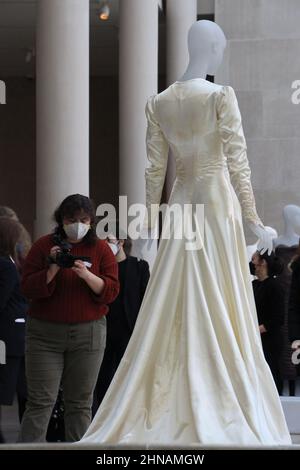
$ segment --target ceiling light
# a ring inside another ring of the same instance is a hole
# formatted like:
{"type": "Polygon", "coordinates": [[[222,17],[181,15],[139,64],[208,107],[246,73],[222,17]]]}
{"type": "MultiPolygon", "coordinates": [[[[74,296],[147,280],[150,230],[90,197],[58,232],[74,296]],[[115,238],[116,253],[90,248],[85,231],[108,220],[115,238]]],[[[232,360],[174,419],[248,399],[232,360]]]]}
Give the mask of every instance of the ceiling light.
{"type": "Polygon", "coordinates": [[[107,21],[109,18],[110,14],[110,10],[109,6],[107,2],[103,2],[99,9],[98,14],[98,18],[103,21],[107,21]]]}

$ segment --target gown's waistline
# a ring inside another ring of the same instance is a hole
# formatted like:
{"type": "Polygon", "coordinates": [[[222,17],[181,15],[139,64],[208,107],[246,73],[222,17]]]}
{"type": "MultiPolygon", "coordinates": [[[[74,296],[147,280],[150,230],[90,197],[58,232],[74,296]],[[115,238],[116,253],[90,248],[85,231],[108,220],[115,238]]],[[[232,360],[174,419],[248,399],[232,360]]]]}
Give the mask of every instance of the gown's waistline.
{"type": "Polygon", "coordinates": [[[183,168],[177,166],[176,171],[176,179],[180,181],[180,180],[204,178],[207,177],[212,176],[218,172],[227,172],[228,168],[225,160],[220,162],[198,165],[200,164],[194,165],[190,168],[183,168]]]}

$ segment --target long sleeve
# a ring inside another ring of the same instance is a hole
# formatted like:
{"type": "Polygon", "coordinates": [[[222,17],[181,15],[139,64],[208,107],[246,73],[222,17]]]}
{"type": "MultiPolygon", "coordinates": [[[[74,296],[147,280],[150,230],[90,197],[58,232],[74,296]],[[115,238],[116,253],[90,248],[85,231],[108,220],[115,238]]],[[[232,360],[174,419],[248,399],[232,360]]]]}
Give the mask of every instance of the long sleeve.
{"type": "Polygon", "coordinates": [[[153,228],[155,225],[162,193],[166,173],[168,157],[168,150],[169,146],[157,121],[154,114],[154,101],[155,97],[151,97],[148,101],[146,106],[147,128],[146,140],[147,156],[149,164],[145,171],[146,187],[146,205],[149,218],[151,214],[151,204],[152,206],[153,216],[151,220],[147,219],[144,224],[144,228],[153,228]]]}
{"type": "Polygon", "coordinates": [[[98,295],[91,291],[92,299],[96,302],[104,304],[108,304],[114,301],[117,296],[119,292],[118,267],[117,263],[113,254],[109,247],[104,245],[104,250],[99,268],[99,276],[104,282],[104,287],[101,293],[98,295]]]}
{"type": "Polygon", "coordinates": [[[228,86],[224,86],[219,94],[217,103],[218,125],[221,138],[223,145],[223,152],[227,159],[227,163],[231,181],[241,205],[243,216],[247,222],[257,224],[263,225],[257,214],[254,195],[251,183],[251,173],[247,157],[247,148],[242,126],[241,116],[238,104],[234,90],[228,86]]]}
{"type": "Polygon", "coordinates": [[[47,274],[48,268],[47,259],[48,253],[45,252],[40,245],[39,239],[31,248],[22,269],[22,279],[21,286],[23,294],[29,299],[40,299],[50,297],[54,292],[56,284],[56,280],[55,278],[47,285],[47,274]]]}

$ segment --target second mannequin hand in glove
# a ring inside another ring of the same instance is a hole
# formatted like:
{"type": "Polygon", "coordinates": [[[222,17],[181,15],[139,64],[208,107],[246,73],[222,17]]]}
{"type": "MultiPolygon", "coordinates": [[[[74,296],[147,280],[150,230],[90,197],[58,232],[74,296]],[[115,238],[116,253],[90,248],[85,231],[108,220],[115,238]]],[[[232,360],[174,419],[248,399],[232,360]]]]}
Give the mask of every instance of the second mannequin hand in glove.
{"type": "Polygon", "coordinates": [[[258,243],[257,250],[260,254],[264,254],[266,252],[270,255],[273,249],[273,241],[271,236],[269,232],[262,225],[251,223],[249,223],[248,226],[252,232],[256,235],[259,240],[258,243]]]}

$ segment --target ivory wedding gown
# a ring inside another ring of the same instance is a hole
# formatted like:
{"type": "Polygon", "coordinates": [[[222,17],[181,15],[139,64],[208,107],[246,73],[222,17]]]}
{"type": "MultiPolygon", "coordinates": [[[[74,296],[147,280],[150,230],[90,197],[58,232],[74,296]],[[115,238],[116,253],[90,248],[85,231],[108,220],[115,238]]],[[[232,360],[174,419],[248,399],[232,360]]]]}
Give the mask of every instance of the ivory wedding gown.
{"type": "Polygon", "coordinates": [[[232,88],[211,83],[203,79],[194,79],[184,82],[176,82],[163,92],[149,99],[146,109],[148,123],[147,146],[150,165],[146,172],[147,206],[159,203],[165,177],[169,146],[176,161],[176,177],[169,203],[193,203],[204,204],[204,227],[201,234],[203,246],[197,250],[185,250],[185,240],[162,239],[133,335],[112,383],[93,421],[81,442],[116,444],[166,444],[266,445],[290,444],[290,438],[275,385],[263,355],[248,265],[241,210],[246,221],[260,223],[256,211],[238,103],[232,88]]]}

